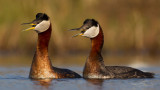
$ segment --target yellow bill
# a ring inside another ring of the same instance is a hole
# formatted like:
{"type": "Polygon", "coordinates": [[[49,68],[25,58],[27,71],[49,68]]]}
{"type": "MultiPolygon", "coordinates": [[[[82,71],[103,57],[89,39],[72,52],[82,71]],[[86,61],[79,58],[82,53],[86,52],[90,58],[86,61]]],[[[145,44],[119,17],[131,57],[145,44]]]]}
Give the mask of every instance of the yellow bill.
{"type": "Polygon", "coordinates": [[[31,25],[37,25],[33,23],[30,23],[32,24],[28,24],[31,25]]]}
{"type": "Polygon", "coordinates": [[[34,30],[35,28],[36,27],[33,27],[23,30],[24,31],[34,30]]]}
{"type": "Polygon", "coordinates": [[[73,36],[72,37],[82,36],[83,34],[84,33],[79,33],[73,36]]]}

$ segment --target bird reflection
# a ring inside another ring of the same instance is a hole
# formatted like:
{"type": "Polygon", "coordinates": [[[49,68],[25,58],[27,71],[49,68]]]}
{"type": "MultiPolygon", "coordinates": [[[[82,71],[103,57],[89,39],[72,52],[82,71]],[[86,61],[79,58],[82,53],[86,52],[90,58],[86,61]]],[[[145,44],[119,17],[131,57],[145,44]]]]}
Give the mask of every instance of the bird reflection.
{"type": "Polygon", "coordinates": [[[86,80],[89,84],[86,86],[91,87],[89,86],[93,87],[93,90],[102,90],[103,88],[103,84],[104,80],[102,79],[86,79],[86,80]]]}
{"type": "Polygon", "coordinates": [[[87,79],[85,80],[92,84],[102,86],[104,81],[103,79],[87,79]]]}
{"type": "Polygon", "coordinates": [[[51,83],[53,79],[32,79],[33,83],[36,85],[42,86],[43,87],[47,89],[48,89],[51,84],[51,83]]]}

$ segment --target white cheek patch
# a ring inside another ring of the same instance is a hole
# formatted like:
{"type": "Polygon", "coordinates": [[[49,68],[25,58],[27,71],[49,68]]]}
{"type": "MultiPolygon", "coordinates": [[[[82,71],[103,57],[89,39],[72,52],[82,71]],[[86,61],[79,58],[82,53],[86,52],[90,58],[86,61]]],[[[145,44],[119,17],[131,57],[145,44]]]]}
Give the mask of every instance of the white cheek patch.
{"type": "Polygon", "coordinates": [[[50,21],[49,20],[47,21],[45,20],[41,22],[35,27],[35,31],[39,31],[37,32],[40,33],[46,31],[50,26],[50,21]]]}
{"type": "Polygon", "coordinates": [[[92,38],[96,37],[99,33],[99,24],[98,27],[96,27],[94,26],[85,31],[85,33],[81,36],[85,36],[91,38],[92,38]]]}

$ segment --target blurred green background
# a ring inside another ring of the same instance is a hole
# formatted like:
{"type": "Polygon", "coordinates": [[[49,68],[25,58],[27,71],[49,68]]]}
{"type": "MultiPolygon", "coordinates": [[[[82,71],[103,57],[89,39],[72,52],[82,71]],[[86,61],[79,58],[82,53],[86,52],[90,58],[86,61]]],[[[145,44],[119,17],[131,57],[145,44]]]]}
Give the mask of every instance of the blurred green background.
{"type": "Polygon", "coordinates": [[[137,61],[142,61],[144,62],[149,61],[149,63],[159,63],[160,43],[160,0],[0,0],[0,65],[7,65],[20,63],[18,64],[23,65],[30,65],[35,49],[37,41],[37,33],[33,31],[21,32],[24,29],[28,28],[30,26],[22,26],[20,23],[29,22],[35,19],[35,15],[39,12],[43,12],[49,15],[51,19],[52,23],[52,30],[53,28],[52,37],[50,43],[49,50],[50,56],[54,63],[62,64],[73,63],[83,65],[89,52],[90,48],[90,40],[86,38],[82,37],[72,38],[72,36],[79,32],[72,32],[67,30],[74,28],[80,27],[85,19],[89,18],[93,18],[97,20],[100,24],[104,32],[105,37],[104,41],[103,54],[106,64],[119,64],[120,62],[124,64],[128,62],[137,61]]]}

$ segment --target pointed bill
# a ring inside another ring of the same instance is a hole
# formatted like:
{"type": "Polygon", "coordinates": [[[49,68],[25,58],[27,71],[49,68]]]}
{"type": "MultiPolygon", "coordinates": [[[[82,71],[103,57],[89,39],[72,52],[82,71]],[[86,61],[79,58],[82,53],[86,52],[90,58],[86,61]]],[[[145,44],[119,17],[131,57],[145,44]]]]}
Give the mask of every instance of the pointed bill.
{"type": "Polygon", "coordinates": [[[86,29],[86,25],[82,25],[80,28],[70,29],[70,31],[81,31],[86,29]]]}
{"type": "Polygon", "coordinates": [[[25,31],[34,30],[36,25],[37,24],[35,24],[31,22],[32,23],[23,23],[20,25],[26,25],[27,24],[33,26],[29,28],[28,29],[22,30],[22,32],[25,31]]]}
{"type": "Polygon", "coordinates": [[[82,36],[83,34],[84,33],[79,33],[73,36],[72,37],[82,36]]]}
{"type": "Polygon", "coordinates": [[[80,28],[70,29],[70,31],[81,31],[81,32],[71,37],[75,37],[84,35],[84,33],[87,27],[86,25],[82,25],[80,28]]]}
{"type": "Polygon", "coordinates": [[[21,31],[27,31],[36,29],[34,28],[36,27],[33,27],[29,28],[21,31]]]}
{"type": "Polygon", "coordinates": [[[20,25],[26,25],[26,24],[34,26],[35,25],[37,24],[31,23],[23,23],[20,25]]]}
{"type": "Polygon", "coordinates": [[[70,29],[70,31],[78,31],[82,28],[76,28],[74,29],[70,29]]]}

